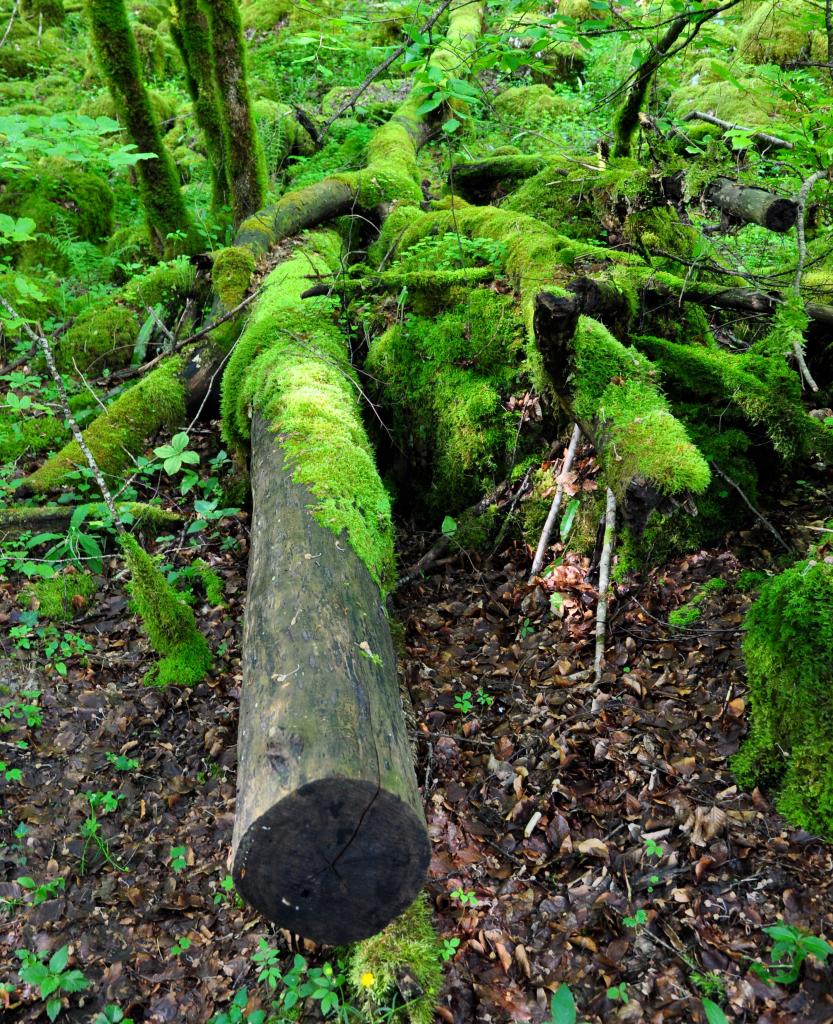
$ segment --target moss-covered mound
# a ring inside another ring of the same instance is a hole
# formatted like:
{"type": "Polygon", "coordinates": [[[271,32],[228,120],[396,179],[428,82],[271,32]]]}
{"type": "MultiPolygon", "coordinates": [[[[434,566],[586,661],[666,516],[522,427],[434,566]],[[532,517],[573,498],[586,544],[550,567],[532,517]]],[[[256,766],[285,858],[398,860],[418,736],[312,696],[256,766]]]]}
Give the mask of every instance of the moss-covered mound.
{"type": "Polygon", "coordinates": [[[136,337],[141,324],[134,312],[122,306],[109,303],[88,308],[75,321],[57,347],[56,357],[60,370],[71,371],[75,368],[100,374],[106,367],[113,369],[123,367],[130,362],[136,337]]]}
{"type": "Polygon", "coordinates": [[[357,1000],[370,1019],[375,1019],[381,1007],[392,1006],[398,999],[397,975],[403,969],[407,969],[422,989],[423,994],[406,1005],[396,1019],[408,1021],[412,1024],[432,1024],[442,976],[437,939],[432,925],[430,909],[424,896],[420,896],[410,907],[379,934],[352,945],[349,956],[348,981],[357,1000]]]}
{"type": "Polygon", "coordinates": [[[120,539],[130,574],[129,590],[135,609],[141,618],[151,646],[161,656],[161,660],[147,673],[144,680],[146,684],[161,687],[170,685],[193,686],[203,679],[211,666],[212,656],[206,639],[197,629],[193,612],[167,581],[158,566],[131,535],[123,534],[120,539]]]}
{"type": "Polygon", "coordinates": [[[767,582],[745,619],[746,636],[743,647],[750,688],[751,733],[733,763],[740,784],[750,787],[760,781],[774,781],[779,785],[778,808],[791,823],[833,839],[833,625],[833,565],[818,561],[804,561],[767,582]]]}
{"type": "Polygon", "coordinates": [[[487,289],[474,289],[461,301],[435,316],[409,315],[372,342],[367,364],[368,371],[382,383],[382,399],[390,411],[394,436],[424,464],[432,481],[425,500],[431,512],[457,510],[479,497],[507,472],[517,433],[517,417],[504,410],[504,402],[518,382],[523,351],[522,328],[514,301],[487,289]]]}
{"type": "Polygon", "coordinates": [[[20,596],[22,601],[27,604],[35,600],[39,614],[42,618],[65,622],[70,621],[86,609],[90,597],[96,592],[97,584],[93,575],[89,573],[65,572],[48,579],[39,580],[24,588],[20,596]]]}
{"type": "Polygon", "coordinates": [[[823,6],[806,0],[762,0],[755,8],[745,25],[739,41],[739,51],[749,62],[762,64],[771,63],[784,64],[798,60],[826,60],[826,37],[824,29],[823,6]]]}

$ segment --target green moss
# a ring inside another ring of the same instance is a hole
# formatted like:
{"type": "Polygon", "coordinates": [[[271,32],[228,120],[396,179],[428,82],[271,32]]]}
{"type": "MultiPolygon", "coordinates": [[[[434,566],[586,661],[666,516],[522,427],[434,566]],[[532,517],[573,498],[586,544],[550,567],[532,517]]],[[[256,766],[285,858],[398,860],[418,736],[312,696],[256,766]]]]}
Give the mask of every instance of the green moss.
{"type": "Polygon", "coordinates": [[[250,409],[258,409],[277,432],[294,480],[308,488],[316,500],[311,510],[318,522],[339,536],[345,530],[351,546],[383,589],[394,579],[393,538],[389,499],[378,474],[356,400],[357,381],[347,356],[347,344],[334,319],[335,301],[325,297],[301,299],[312,274],[329,274],[339,265],[340,241],[333,232],[311,235],[301,253],[276,267],[263,284],[263,293],[232,356],[223,380],[223,427],[226,440],[237,445],[248,437],[250,409]]]}
{"type": "Polygon", "coordinates": [[[517,124],[534,123],[539,126],[542,119],[553,118],[572,110],[572,100],[555,93],[548,85],[538,84],[537,85],[512,87],[504,90],[495,98],[493,106],[498,115],[512,120],[513,125],[517,124]]]}
{"type": "Polygon", "coordinates": [[[799,59],[825,61],[827,57],[823,10],[808,0],[761,0],[745,23],[740,36],[738,47],[740,54],[752,63],[763,64],[773,63],[786,64],[799,59]]]}
{"type": "Polygon", "coordinates": [[[470,510],[465,510],[459,517],[457,521],[457,529],[453,537],[454,543],[464,549],[472,551],[485,551],[494,539],[499,524],[498,509],[497,505],[490,505],[485,511],[479,514],[470,510]]]}
{"type": "Polygon", "coordinates": [[[144,681],[148,685],[163,687],[170,685],[193,686],[203,679],[211,666],[212,656],[206,639],[197,629],[193,613],[172,588],[154,561],[128,533],[119,538],[130,574],[129,589],[133,604],[141,618],[151,646],[162,658],[146,675],[144,681]]]}
{"type": "Polygon", "coordinates": [[[232,309],[242,301],[251,282],[256,266],[256,261],[250,249],[246,247],[232,246],[221,250],[215,255],[212,267],[212,283],[216,292],[226,309],[232,309]]]}
{"type": "Polygon", "coordinates": [[[55,354],[59,368],[66,371],[77,369],[83,371],[91,370],[99,374],[106,368],[115,369],[128,365],[131,359],[140,324],[135,314],[124,306],[108,304],[89,307],[81,313],[60,341],[55,354]]]}
{"type": "Polygon", "coordinates": [[[69,433],[61,419],[52,416],[38,417],[21,417],[16,414],[1,414],[0,419],[0,462],[7,464],[12,463],[26,453],[38,453],[56,449],[65,443],[69,433]]]}
{"type": "Polygon", "coordinates": [[[523,537],[526,543],[533,546],[537,543],[552,504],[555,487],[555,479],[551,468],[539,469],[533,472],[531,478],[532,490],[521,506],[522,528],[523,537]]]}
{"type": "Polygon", "coordinates": [[[392,1005],[397,995],[397,972],[406,967],[423,990],[424,995],[406,1005],[394,1019],[415,1024],[432,1024],[442,978],[437,939],[432,925],[430,912],[426,898],[421,895],[414,904],[379,934],[355,944],[350,949],[348,965],[348,982],[356,1000],[371,1018],[383,1007],[392,1005]]]}
{"type": "Polygon", "coordinates": [[[431,490],[423,498],[432,511],[458,510],[482,495],[506,471],[516,441],[517,420],[503,408],[503,402],[518,381],[522,349],[520,325],[513,300],[487,289],[474,289],[462,303],[434,317],[410,315],[372,342],[366,365],[371,374],[383,382],[382,399],[390,411],[394,435],[432,470],[431,490]]]}
{"type": "Polygon", "coordinates": [[[173,260],[159,263],[145,272],[132,277],[122,290],[121,297],[125,303],[141,311],[145,311],[146,307],[170,303],[173,299],[190,295],[193,291],[196,281],[195,269],[187,257],[182,256],[173,260]]]}
{"type": "Polygon", "coordinates": [[[66,16],[63,0],[22,0],[20,7],[22,16],[46,27],[61,26],[66,16]]]}
{"type": "Polygon", "coordinates": [[[138,47],[128,20],[124,0],[89,0],[86,4],[98,61],[105,75],[119,114],[139,152],[156,154],[156,159],[141,161],[135,166],[150,239],[158,252],[166,256],[185,251],[193,251],[200,245],[181,195],[176,170],[164,145],[141,70],[138,47]]]}
{"type": "MultiPolygon", "coordinates": [[[[42,33],[39,44],[36,34],[20,35],[13,33],[0,50],[0,79],[27,79],[37,77],[44,73],[64,56],[60,39],[55,34],[56,30],[52,29],[42,33]]],[[[4,18],[4,31],[8,20],[4,18]]]]}
{"type": "MultiPolygon", "coordinates": [[[[112,402],[105,413],[101,414],[84,432],[85,440],[104,475],[117,475],[126,467],[132,464],[132,456],[140,452],[155,433],[162,429],[171,431],[180,425],[185,415],[184,386],[181,376],[182,357],[174,357],[165,362],[112,402]]],[[[36,493],[45,494],[60,488],[68,474],[86,462],[76,442],[72,441],[24,481],[36,493]]]]}
{"type": "Polygon", "coordinates": [[[750,688],[751,734],[732,764],[741,784],[748,787],[759,781],[783,778],[778,806],[793,824],[829,837],[833,837],[833,705],[833,565],[806,560],[766,582],[745,619],[746,635],[743,646],[750,688]]]}
{"type": "Polygon", "coordinates": [[[20,601],[28,605],[34,596],[38,604],[38,611],[41,618],[65,622],[71,621],[87,605],[87,601],[98,589],[96,581],[91,573],[62,573],[49,579],[39,580],[27,586],[20,594],[20,601]]]}
{"type": "Polygon", "coordinates": [[[226,606],[223,582],[220,576],[210,566],[204,559],[197,558],[180,574],[181,578],[198,580],[202,588],[207,603],[213,607],[226,606]]]}
{"type": "Polygon", "coordinates": [[[668,621],[670,625],[676,629],[683,630],[692,626],[700,619],[702,612],[701,606],[709,595],[722,591],[727,587],[727,582],[718,576],[707,581],[698,588],[690,600],[672,611],[669,615],[668,621]]]}

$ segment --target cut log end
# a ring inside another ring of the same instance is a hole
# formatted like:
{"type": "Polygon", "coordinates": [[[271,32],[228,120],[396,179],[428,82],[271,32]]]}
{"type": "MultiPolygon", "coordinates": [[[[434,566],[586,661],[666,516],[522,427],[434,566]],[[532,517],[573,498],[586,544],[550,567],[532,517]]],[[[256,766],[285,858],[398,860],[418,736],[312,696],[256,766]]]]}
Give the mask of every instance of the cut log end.
{"type": "Polygon", "coordinates": [[[336,945],[363,939],[377,933],[413,902],[422,886],[430,857],[430,847],[423,822],[404,801],[369,782],[328,777],[303,786],[275,804],[251,823],[238,845],[233,867],[235,885],[246,901],[279,926],[319,942],[336,945]]]}

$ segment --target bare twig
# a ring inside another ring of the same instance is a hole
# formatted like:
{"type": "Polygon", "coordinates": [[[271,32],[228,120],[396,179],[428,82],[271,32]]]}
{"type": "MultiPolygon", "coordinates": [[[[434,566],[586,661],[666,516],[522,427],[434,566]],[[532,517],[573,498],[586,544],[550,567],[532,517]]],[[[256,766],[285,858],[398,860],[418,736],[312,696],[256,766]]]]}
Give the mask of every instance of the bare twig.
{"type": "Polygon", "coordinates": [[[122,381],[138,376],[152,369],[165,358],[181,350],[188,345],[200,340],[220,326],[230,320],[253,301],[260,293],[260,289],[257,290],[245,298],[236,306],[203,328],[186,338],[176,343],[171,351],[162,353],[138,367],[130,367],[112,374],[110,379],[122,381]]]}
{"type": "MultiPolygon", "coordinates": [[[[530,581],[541,571],[550,537],[559,513],[564,491],[564,482],[559,482],[537,546],[530,573],[530,581]]],[[[569,472],[574,458],[581,432],[577,423],[574,427],[560,473],[560,477],[569,472]]]]}
{"type": "Polygon", "coordinates": [[[710,466],[728,483],[736,490],[744,502],[754,515],[762,524],[765,528],[769,530],[782,546],[789,552],[793,553],[793,548],[782,536],[773,525],[753,504],[738,484],[731,478],[715,463],[711,461],[710,466]]]}
{"type": "Polygon", "coordinates": [[[49,371],[57,390],[64,417],[68,423],[74,438],[82,452],[95,479],[116,529],[123,534],[124,528],[118,510],[101,471],[83,436],[83,434],[72,413],[63,380],[57,368],[49,342],[42,332],[33,330],[30,324],[23,319],[5,298],[0,295],[0,302],[9,314],[22,322],[22,327],[29,337],[38,344],[43,354],[49,371]]]}
{"type": "MultiPolygon", "coordinates": [[[[793,290],[799,298],[806,258],[806,243],[805,230],[806,206],[811,190],[817,183],[829,174],[829,169],[817,171],[811,175],[803,182],[796,198],[797,206],[796,224],[798,257],[793,290]]],[[[793,342],[793,350],[801,376],[813,392],[818,392],[819,388],[807,367],[800,341],[797,337],[793,342]]]]}
{"type": "MultiPolygon", "coordinates": [[[[713,113],[694,110],[685,115],[682,121],[687,122],[698,120],[708,123],[726,130],[739,130],[748,132],[752,130],[741,125],[730,122],[715,116],[713,113]]],[[[774,148],[781,148],[791,150],[795,147],[793,143],[763,131],[751,131],[751,138],[774,148]]]]}
{"type": "MultiPolygon", "coordinates": [[[[380,64],[370,72],[359,86],[351,95],[326,122],[317,134],[318,142],[322,140],[334,122],[354,106],[357,101],[369,87],[377,77],[385,71],[408,49],[410,42],[400,46],[395,50],[380,64]]],[[[419,29],[420,34],[429,31],[449,6],[453,0],[442,0],[438,7],[419,29]]]]}
{"type": "Polygon", "coordinates": [[[156,325],[168,341],[170,348],[172,352],[176,345],[176,340],[173,334],[160,318],[155,309],[151,306],[145,306],[146,310],[153,320],[156,325]]]}
{"type": "Polygon", "coordinates": [[[15,0],[15,1],[7,27],[0,42],[0,49],[4,45],[13,26],[14,21],[18,11],[20,0],[15,0]]]}
{"type": "Polygon", "coordinates": [[[610,570],[614,541],[616,518],[616,500],[612,490],[608,487],[607,494],[603,545],[600,563],[599,592],[597,607],[594,669],[595,683],[601,682],[604,653],[606,639],[609,598],[608,598],[610,570]]]}

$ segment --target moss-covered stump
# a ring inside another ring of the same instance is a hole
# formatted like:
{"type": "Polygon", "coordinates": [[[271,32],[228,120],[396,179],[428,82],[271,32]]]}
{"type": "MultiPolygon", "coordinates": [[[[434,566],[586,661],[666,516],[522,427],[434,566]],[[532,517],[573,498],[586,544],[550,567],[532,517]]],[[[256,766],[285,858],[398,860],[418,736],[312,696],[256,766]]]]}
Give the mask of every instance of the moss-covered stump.
{"type": "Polygon", "coordinates": [[[20,601],[30,607],[35,607],[42,618],[64,622],[68,622],[86,610],[90,599],[97,589],[97,583],[93,575],[88,573],[65,572],[48,579],[39,580],[25,587],[19,595],[20,601]]]}
{"type": "Polygon", "coordinates": [[[766,780],[778,786],[777,807],[792,824],[833,839],[833,616],[833,564],[809,560],[800,563],[766,583],[745,619],[746,635],[743,646],[750,689],[751,733],[732,765],[740,783],[747,787],[766,780]]]}
{"type": "Polygon", "coordinates": [[[152,649],[160,655],[160,659],[144,677],[145,684],[160,687],[175,685],[190,687],[197,684],[205,677],[212,663],[212,655],[206,639],[197,628],[193,612],[167,581],[160,568],[131,535],[122,533],[120,540],[130,575],[128,587],[135,611],[139,614],[152,649]]]}
{"type": "Polygon", "coordinates": [[[246,247],[232,246],[221,250],[215,255],[212,267],[212,282],[216,295],[226,309],[232,309],[242,301],[251,282],[256,266],[255,259],[251,251],[246,247]]]}

